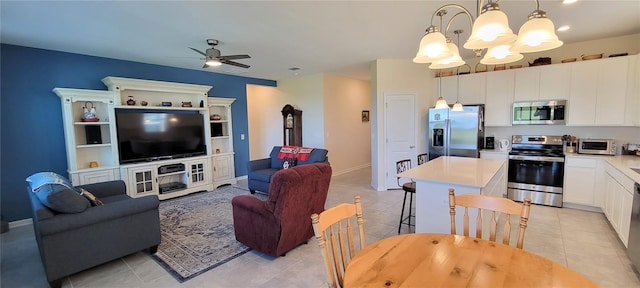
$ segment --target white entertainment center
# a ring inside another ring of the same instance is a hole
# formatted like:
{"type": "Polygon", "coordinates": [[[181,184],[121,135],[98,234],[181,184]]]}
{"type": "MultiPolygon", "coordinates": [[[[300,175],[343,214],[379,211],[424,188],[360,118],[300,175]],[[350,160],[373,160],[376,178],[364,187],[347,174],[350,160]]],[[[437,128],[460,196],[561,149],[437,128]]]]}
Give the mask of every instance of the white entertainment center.
{"type": "Polygon", "coordinates": [[[211,86],[115,77],[106,77],[101,81],[108,87],[108,91],[80,89],[56,88],[52,90],[61,98],[69,177],[74,185],[79,185],[121,179],[126,183],[128,194],[133,197],[148,195],[157,195],[162,200],[205,190],[210,191],[222,185],[236,183],[235,175],[231,109],[231,105],[235,99],[208,97],[207,94],[211,86]],[[145,159],[144,161],[121,161],[122,152],[119,144],[116,111],[124,113],[138,111],[157,113],[200,114],[202,121],[204,150],[197,154],[177,157],[169,156],[145,159]],[[83,119],[83,114],[94,109],[96,118],[83,119]]]}

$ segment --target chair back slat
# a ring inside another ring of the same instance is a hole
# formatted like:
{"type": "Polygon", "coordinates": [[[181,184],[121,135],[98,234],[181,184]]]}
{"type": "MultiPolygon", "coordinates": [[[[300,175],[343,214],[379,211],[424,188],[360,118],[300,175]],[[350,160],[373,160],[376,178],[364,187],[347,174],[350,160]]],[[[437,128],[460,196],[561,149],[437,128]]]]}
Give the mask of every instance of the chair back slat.
{"type": "Polygon", "coordinates": [[[481,209],[477,209],[476,226],[476,238],[481,238],[482,236],[482,226],[483,220],[482,213],[481,209]]]}
{"type": "Polygon", "coordinates": [[[311,214],[312,224],[318,245],[321,249],[322,254],[326,269],[325,270],[327,282],[331,287],[343,287],[344,272],[351,259],[355,256],[356,250],[353,229],[349,220],[355,216],[358,227],[360,244],[359,251],[363,248],[365,244],[362,211],[360,197],[356,196],[353,204],[344,203],[328,209],[319,214],[311,214]]]}
{"type": "Polygon", "coordinates": [[[449,188],[449,200],[451,223],[451,234],[457,234],[455,220],[456,206],[465,207],[463,218],[464,223],[463,234],[468,237],[469,215],[468,209],[473,208],[477,209],[476,225],[476,238],[482,238],[482,232],[484,220],[483,213],[487,211],[491,211],[491,218],[489,223],[489,240],[495,242],[498,230],[498,224],[504,216],[505,223],[502,227],[502,242],[508,245],[510,241],[511,230],[512,226],[510,223],[511,219],[510,215],[518,215],[520,220],[518,230],[518,236],[516,244],[517,248],[522,249],[524,240],[525,231],[527,227],[530,211],[531,200],[528,198],[524,199],[524,203],[517,203],[509,199],[475,194],[467,194],[456,196],[453,188],[449,188]]]}

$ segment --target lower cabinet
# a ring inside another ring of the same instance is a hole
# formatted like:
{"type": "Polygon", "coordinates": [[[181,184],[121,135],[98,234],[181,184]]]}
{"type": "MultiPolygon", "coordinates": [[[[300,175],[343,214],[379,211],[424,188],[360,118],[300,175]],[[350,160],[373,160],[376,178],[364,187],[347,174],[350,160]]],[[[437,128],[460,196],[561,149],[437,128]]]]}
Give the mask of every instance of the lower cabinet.
{"type": "Polygon", "coordinates": [[[625,248],[628,244],[630,225],[631,213],[633,201],[633,181],[611,166],[605,168],[606,186],[603,211],[614,229],[625,246],[625,248]]]}
{"type": "Polygon", "coordinates": [[[157,195],[161,200],[181,196],[200,191],[213,190],[211,175],[211,162],[210,157],[201,157],[187,158],[182,161],[171,160],[148,163],[141,163],[121,166],[121,177],[125,181],[127,188],[127,194],[132,197],[139,197],[149,195],[157,195]]]}
{"type": "Polygon", "coordinates": [[[601,206],[597,203],[596,190],[596,171],[598,162],[600,159],[567,156],[565,159],[564,183],[563,196],[563,203],[569,203],[597,207],[601,206]]]}
{"type": "Polygon", "coordinates": [[[218,187],[222,185],[231,184],[236,184],[237,182],[235,178],[235,172],[234,159],[233,154],[217,154],[212,156],[212,161],[213,165],[212,169],[211,174],[213,178],[213,186],[218,187]]]}

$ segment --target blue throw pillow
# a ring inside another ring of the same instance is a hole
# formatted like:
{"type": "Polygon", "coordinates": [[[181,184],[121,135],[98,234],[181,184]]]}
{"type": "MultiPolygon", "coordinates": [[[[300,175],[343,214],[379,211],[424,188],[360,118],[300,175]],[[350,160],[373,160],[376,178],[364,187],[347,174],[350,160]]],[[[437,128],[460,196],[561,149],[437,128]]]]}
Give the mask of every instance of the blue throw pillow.
{"type": "Polygon", "coordinates": [[[69,180],[53,172],[40,172],[31,176],[26,179],[32,191],[43,205],[59,213],[77,213],[85,211],[86,209],[90,207],[90,202],[83,196],[79,192],[75,187],[73,187],[69,180]]]}

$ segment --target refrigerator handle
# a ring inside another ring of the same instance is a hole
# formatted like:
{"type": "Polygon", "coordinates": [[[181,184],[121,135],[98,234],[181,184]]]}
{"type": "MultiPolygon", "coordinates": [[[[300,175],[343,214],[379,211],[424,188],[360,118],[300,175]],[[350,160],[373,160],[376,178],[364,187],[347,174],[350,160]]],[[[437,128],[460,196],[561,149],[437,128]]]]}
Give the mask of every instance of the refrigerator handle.
{"type": "Polygon", "coordinates": [[[444,150],[443,152],[444,156],[450,156],[450,144],[451,146],[450,137],[451,127],[450,119],[445,119],[444,139],[444,150]]]}

